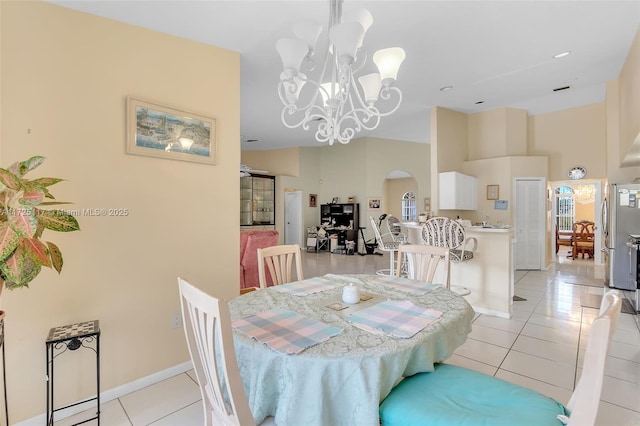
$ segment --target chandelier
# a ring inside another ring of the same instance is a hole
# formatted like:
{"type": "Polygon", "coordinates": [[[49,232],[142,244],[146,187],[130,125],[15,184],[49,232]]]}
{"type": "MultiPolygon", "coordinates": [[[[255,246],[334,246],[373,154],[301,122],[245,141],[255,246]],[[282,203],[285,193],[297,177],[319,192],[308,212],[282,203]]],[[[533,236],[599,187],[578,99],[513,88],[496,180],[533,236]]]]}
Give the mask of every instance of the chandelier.
{"type": "Polygon", "coordinates": [[[581,204],[589,204],[594,202],[595,198],[595,185],[576,185],[572,187],[574,194],[574,200],[581,204]]]}
{"type": "Polygon", "coordinates": [[[390,115],[398,109],[402,99],[402,92],[394,85],[399,67],[405,58],[404,49],[397,47],[382,49],[374,53],[373,60],[380,72],[358,76],[359,88],[354,78],[365,65],[367,56],[362,46],[365,33],[374,21],[371,13],[364,8],[342,15],[342,0],[330,0],[327,47],[322,67],[315,81],[299,70],[303,64],[308,71],[315,71],[314,55],[317,41],[322,29],[321,25],[312,21],[298,22],[293,27],[293,33],[297,38],[283,38],[276,41],[276,48],[281,57],[283,68],[278,86],[278,94],[284,106],[281,115],[282,121],[287,128],[301,127],[307,131],[312,124],[317,124],[315,137],[318,142],[328,142],[331,146],[336,140],[345,145],[361,130],[373,130],[378,126],[381,117],[390,115]],[[385,106],[382,112],[377,105],[380,99],[385,106]]]}

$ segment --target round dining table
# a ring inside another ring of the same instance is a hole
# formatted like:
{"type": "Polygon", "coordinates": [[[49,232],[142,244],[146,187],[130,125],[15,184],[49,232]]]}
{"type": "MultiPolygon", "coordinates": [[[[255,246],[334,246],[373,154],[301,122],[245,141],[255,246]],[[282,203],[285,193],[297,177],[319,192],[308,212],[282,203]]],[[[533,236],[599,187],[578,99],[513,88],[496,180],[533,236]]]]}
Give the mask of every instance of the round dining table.
{"type": "Polygon", "coordinates": [[[292,311],[342,330],[342,332],[297,354],[290,354],[279,352],[234,329],[234,343],[239,369],[252,413],[258,424],[268,416],[273,416],[279,426],[379,425],[378,406],[395,386],[404,378],[420,372],[433,371],[434,363],[446,360],[466,339],[471,330],[471,323],[475,313],[463,297],[440,286],[433,286],[421,294],[391,288],[382,282],[385,278],[375,275],[328,275],[321,277],[336,283],[334,288],[302,296],[279,291],[274,287],[254,291],[232,299],[229,303],[232,320],[244,318],[275,308],[292,311]],[[355,326],[348,320],[349,315],[385,301],[409,301],[419,306],[442,313],[438,320],[429,324],[410,338],[400,338],[368,331],[355,326]],[[329,306],[342,302],[343,287],[351,284],[357,285],[363,295],[370,295],[371,299],[335,311],[329,306]]]}

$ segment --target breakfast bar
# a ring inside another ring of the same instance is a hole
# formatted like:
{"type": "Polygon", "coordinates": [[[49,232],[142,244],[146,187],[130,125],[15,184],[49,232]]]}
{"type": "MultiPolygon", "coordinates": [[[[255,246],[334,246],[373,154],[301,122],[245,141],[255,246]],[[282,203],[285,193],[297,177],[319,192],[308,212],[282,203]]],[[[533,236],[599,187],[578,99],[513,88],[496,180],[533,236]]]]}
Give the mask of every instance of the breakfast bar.
{"type": "MultiPolygon", "coordinates": [[[[509,227],[496,227],[466,226],[465,233],[467,238],[477,238],[477,246],[473,259],[463,262],[451,263],[450,277],[452,286],[459,285],[470,289],[470,294],[463,297],[472,305],[476,312],[511,319],[514,290],[513,243],[513,230],[509,227]]],[[[403,224],[407,228],[409,244],[422,244],[421,231],[422,225],[415,223],[407,222],[403,224]]]]}

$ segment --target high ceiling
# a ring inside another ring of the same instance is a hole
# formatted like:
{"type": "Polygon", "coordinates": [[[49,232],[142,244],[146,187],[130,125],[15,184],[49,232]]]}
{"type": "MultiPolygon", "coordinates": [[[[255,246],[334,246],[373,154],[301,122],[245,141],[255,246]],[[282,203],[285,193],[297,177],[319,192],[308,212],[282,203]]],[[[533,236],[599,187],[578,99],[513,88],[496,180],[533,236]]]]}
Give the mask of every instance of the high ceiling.
{"type": "MultiPolygon", "coordinates": [[[[467,113],[479,112],[505,107],[523,109],[534,115],[604,101],[606,82],[617,78],[640,24],[640,0],[628,1],[506,1],[357,1],[345,0],[344,11],[358,7],[368,8],[375,20],[365,36],[364,47],[370,54],[379,48],[399,46],[404,48],[407,56],[399,72],[397,85],[403,92],[403,103],[394,115],[384,118],[376,130],[361,135],[429,143],[430,107],[439,106],[467,113]],[[555,60],[554,54],[570,50],[571,55],[555,60]],[[552,90],[564,86],[571,89],[556,92],[552,90]],[[453,90],[441,91],[443,86],[453,86],[453,90]]],[[[318,145],[311,131],[285,128],[280,119],[282,108],[276,89],[282,65],[274,46],[278,38],[292,36],[291,25],[296,21],[314,19],[326,27],[329,11],[329,1],[296,0],[275,2],[263,0],[248,1],[126,0],[89,0],[77,1],[53,0],[52,3],[169,34],[237,51],[241,56],[241,130],[243,151],[318,145]],[[259,142],[245,142],[255,138],[259,142]]],[[[319,44],[327,39],[322,33],[319,44]]]]}

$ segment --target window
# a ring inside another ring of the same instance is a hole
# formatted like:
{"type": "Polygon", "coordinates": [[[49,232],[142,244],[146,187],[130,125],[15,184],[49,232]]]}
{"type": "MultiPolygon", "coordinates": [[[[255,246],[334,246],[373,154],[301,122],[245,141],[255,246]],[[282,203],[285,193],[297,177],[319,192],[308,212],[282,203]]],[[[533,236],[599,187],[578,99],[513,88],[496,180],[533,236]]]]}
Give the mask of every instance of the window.
{"type": "Polygon", "coordinates": [[[403,195],[402,200],[402,221],[412,221],[416,220],[417,216],[416,211],[416,205],[415,194],[412,192],[408,192],[403,195]]]}
{"type": "Polygon", "coordinates": [[[572,188],[563,185],[556,190],[555,195],[557,199],[556,206],[556,223],[558,231],[561,232],[566,231],[571,232],[575,218],[575,209],[574,192],[572,188]]]}

